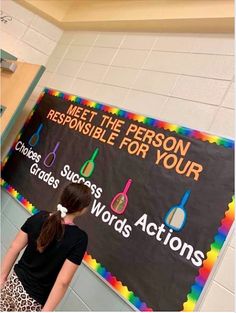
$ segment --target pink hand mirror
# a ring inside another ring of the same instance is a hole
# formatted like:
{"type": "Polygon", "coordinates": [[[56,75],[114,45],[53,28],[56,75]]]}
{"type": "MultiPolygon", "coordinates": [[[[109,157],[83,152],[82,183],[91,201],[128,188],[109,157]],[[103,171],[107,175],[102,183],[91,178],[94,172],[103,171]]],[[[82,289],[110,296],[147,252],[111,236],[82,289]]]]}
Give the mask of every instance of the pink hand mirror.
{"type": "Polygon", "coordinates": [[[131,185],[132,181],[133,180],[129,179],[126,184],[124,189],[123,192],[117,194],[113,199],[111,203],[111,208],[115,213],[119,214],[123,214],[127,206],[128,202],[128,200],[127,193],[131,185]]]}

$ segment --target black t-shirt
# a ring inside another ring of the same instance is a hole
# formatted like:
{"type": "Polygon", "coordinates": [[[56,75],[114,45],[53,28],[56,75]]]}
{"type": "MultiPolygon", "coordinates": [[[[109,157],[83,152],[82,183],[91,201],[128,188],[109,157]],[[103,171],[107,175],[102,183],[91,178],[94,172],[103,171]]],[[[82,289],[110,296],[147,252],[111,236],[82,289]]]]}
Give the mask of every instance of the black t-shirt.
{"type": "Polygon", "coordinates": [[[65,225],[65,230],[63,238],[59,241],[55,240],[41,253],[36,250],[36,241],[40,233],[43,223],[50,213],[46,212],[39,212],[39,213],[30,217],[21,228],[21,230],[28,234],[28,244],[19,262],[15,265],[14,269],[19,279],[23,285],[27,293],[34,299],[41,304],[44,305],[53,286],[63,264],[66,259],[78,265],[80,265],[86,250],[88,241],[87,234],[75,225],[65,225]]]}

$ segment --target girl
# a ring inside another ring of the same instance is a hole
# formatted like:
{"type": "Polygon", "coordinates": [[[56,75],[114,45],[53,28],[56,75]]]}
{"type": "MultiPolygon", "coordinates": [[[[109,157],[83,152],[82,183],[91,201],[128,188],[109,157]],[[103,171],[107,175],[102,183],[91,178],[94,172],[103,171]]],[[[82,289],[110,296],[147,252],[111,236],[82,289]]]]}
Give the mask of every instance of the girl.
{"type": "Polygon", "coordinates": [[[3,261],[1,272],[1,296],[0,305],[1,311],[53,311],[63,297],[76,271],[82,260],[87,247],[87,234],[76,226],[73,222],[75,218],[84,214],[91,200],[91,192],[89,188],[82,184],[70,183],[63,191],[60,198],[60,202],[57,206],[57,211],[53,213],[41,212],[29,218],[21,228],[15,239],[12,243],[3,261]],[[26,248],[19,262],[15,265],[12,275],[8,278],[11,269],[21,250],[26,248]]]}

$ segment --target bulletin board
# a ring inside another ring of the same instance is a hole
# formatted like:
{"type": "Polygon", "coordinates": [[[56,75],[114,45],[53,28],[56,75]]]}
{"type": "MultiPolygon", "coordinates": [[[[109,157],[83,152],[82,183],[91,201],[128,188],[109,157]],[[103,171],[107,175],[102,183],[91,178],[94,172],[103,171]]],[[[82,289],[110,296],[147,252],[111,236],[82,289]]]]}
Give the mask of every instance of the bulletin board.
{"type": "Polygon", "coordinates": [[[88,233],[89,245],[83,261],[101,276],[125,299],[141,311],[193,311],[196,304],[226,238],[234,219],[234,141],[132,113],[76,96],[45,88],[3,164],[1,185],[29,211],[34,214],[41,210],[55,211],[61,190],[70,182],[83,183],[91,188],[93,199],[88,213],[75,222],[88,233]]]}

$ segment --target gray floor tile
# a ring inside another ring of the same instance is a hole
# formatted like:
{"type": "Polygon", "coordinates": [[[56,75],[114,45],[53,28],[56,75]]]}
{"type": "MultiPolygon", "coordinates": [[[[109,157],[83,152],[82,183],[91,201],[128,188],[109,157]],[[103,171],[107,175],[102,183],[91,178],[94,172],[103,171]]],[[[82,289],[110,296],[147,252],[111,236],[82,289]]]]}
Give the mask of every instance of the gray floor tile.
{"type": "Polygon", "coordinates": [[[91,310],[96,311],[133,311],[133,309],[123,300],[108,286],[94,273],[85,266],[83,265],[81,268],[80,276],[78,278],[75,282],[72,288],[77,295],[82,299],[91,310]]]}
{"type": "Polygon", "coordinates": [[[27,218],[31,216],[29,212],[16,201],[13,199],[12,199],[8,202],[7,206],[4,211],[4,214],[13,225],[19,229],[24,223],[25,222],[27,218]]]}
{"type": "Polygon", "coordinates": [[[2,244],[1,245],[1,263],[3,259],[3,258],[5,255],[7,251],[6,247],[2,244]]]}
{"type": "Polygon", "coordinates": [[[7,205],[10,198],[9,194],[1,187],[1,211],[3,212],[5,209],[7,205]]]}
{"type": "Polygon", "coordinates": [[[74,291],[71,291],[68,296],[63,303],[63,304],[60,308],[61,311],[73,312],[90,311],[89,309],[78,296],[74,291]]]}
{"type": "Polygon", "coordinates": [[[15,237],[18,232],[17,228],[10,223],[6,217],[1,223],[1,239],[4,246],[8,248],[11,243],[15,237]]]}

